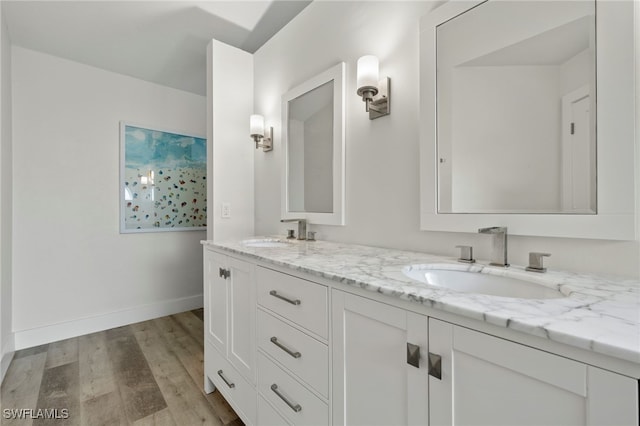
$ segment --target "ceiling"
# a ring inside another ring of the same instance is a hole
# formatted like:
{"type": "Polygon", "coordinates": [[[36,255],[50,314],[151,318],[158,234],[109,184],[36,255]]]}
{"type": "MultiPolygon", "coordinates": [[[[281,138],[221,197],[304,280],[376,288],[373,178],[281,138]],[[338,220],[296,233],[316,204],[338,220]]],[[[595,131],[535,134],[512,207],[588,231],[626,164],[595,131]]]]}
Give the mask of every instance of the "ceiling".
{"type": "Polygon", "coordinates": [[[595,21],[595,15],[582,17],[542,32],[526,39],[516,41],[509,45],[464,63],[463,66],[519,66],[554,65],[558,66],[563,64],[580,53],[590,48],[590,34],[594,31],[595,21]]]}
{"type": "Polygon", "coordinates": [[[46,53],[118,73],[201,95],[206,95],[206,47],[212,38],[249,52],[253,53],[307,6],[312,0],[210,1],[206,2],[145,0],[135,1],[58,1],[2,0],[2,9],[12,44],[46,53]]]}

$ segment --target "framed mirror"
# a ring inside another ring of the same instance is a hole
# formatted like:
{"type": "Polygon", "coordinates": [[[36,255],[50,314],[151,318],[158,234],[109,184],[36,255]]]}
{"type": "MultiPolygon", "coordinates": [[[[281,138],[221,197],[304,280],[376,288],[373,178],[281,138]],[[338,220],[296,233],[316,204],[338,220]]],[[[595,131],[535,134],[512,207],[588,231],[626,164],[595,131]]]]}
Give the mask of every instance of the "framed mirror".
{"type": "Polygon", "coordinates": [[[596,214],[595,61],[595,1],[501,1],[486,3],[468,10],[436,27],[437,91],[438,213],[547,213],[596,214]]]}
{"type": "Polygon", "coordinates": [[[282,219],[302,218],[314,224],[345,225],[345,192],[344,188],[345,176],[345,130],[344,119],[345,92],[344,88],[345,72],[345,63],[340,63],[290,90],[282,96],[282,115],[283,131],[282,146],[284,157],[282,179],[282,219]]]}
{"type": "Polygon", "coordinates": [[[579,1],[489,0],[450,2],[436,9],[421,21],[421,230],[473,232],[484,226],[508,226],[511,234],[629,240],[635,238],[633,55],[633,2],[579,1]]]}

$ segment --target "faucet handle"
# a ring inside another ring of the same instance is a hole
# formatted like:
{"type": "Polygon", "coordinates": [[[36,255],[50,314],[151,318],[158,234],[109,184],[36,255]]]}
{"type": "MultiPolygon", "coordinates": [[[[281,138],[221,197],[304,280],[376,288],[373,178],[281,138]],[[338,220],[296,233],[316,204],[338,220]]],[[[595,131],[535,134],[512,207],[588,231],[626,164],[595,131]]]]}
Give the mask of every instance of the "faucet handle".
{"type": "Polygon", "coordinates": [[[316,231],[308,231],[307,234],[307,241],[316,241],[315,238],[316,231]]]}
{"type": "Polygon", "coordinates": [[[307,224],[307,220],[303,218],[297,218],[295,219],[282,219],[279,221],[283,223],[288,222],[297,222],[298,224],[298,235],[297,239],[300,240],[305,240],[306,238],[307,230],[306,232],[307,224]]]}
{"type": "Polygon", "coordinates": [[[482,228],[478,229],[478,233],[489,234],[493,234],[502,233],[506,234],[509,228],[505,227],[484,227],[486,228],[482,228]]]}
{"type": "Polygon", "coordinates": [[[292,229],[288,229],[287,232],[287,239],[294,239],[295,237],[295,231],[292,229]]]}
{"type": "Polygon", "coordinates": [[[551,257],[551,253],[531,252],[529,254],[529,265],[525,269],[528,271],[541,273],[546,272],[547,269],[543,267],[543,257],[551,257]]]}
{"type": "Polygon", "coordinates": [[[460,245],[455,246],[455,247],[460,249],[460,256],[457,260],[460,262],[467,263],[475,263],[475,259],[473,257],[473,248],[472,246],[460,245]]]}

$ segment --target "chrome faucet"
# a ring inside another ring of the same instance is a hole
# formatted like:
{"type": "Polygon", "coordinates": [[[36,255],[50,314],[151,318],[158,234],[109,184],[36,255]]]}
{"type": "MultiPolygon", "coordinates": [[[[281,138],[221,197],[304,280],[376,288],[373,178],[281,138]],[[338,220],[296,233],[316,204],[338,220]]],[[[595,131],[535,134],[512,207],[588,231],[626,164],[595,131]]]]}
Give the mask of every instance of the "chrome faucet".
{"type": "Polygon", "coordinates": [[[504,267],[508,267],[509,265],[507,259],[507,227],[489,227],[485,228],[480,228],[477,232],[484,234],[493,234],[492,253],[492,259],[489,265],[504,267]]]}
{"type": "Polygon", "coordinates": [[[300,240],[305,240],[306,238],[307,233],[306,231],[307,223],[306,219],[282,219],[281,222],[297,222],[298,224],[298,234],[297,239],[300,240]]]}

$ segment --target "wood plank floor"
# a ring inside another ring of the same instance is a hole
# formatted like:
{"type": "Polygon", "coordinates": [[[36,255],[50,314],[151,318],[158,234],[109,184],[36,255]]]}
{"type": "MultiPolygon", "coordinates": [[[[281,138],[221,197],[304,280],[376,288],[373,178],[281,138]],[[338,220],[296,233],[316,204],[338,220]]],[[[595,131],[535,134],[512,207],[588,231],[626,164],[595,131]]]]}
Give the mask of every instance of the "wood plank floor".
{"type": "Polygon", "coordinates": [[[192,425],[243,426],[242,421],[217,391],[208,395],[204,394],[203,312],[199,309],[61,341],[16,352],[0,390],[0,424],[13,426],[70,425],[76,426],[127,425],[143,426],[158,425],[188,426],[192,425]],[[22,419],[8,418],[7,410],[35,410],[22,419]],[[59,418],[47,418],[39,409],[48,410],[46,414],[59,418]]]}

